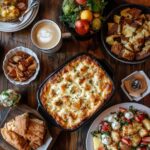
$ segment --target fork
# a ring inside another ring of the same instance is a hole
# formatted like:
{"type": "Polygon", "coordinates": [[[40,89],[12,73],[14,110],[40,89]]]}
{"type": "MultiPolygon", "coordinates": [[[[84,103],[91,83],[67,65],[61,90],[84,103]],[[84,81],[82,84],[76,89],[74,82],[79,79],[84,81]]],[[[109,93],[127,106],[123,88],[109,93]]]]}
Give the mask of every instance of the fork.
{"type": "Polygon", "coordinates": [[[33,1],[25,12],[19,17],[19,21],[22,22],[24,20],[24,16],[32,9],[38,6],[40,2],[38,1],[33,1]]]}

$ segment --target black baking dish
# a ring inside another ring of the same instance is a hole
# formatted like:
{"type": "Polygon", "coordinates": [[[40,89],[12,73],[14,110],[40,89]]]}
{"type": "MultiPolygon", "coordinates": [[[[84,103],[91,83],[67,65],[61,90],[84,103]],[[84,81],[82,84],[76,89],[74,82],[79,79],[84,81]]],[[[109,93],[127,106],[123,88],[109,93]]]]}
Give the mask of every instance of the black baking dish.
{"type": "Polygon", "coordinates": [[[38,107],[38,111],[42,114],[44,118],[55,126],[62,129],[62,130],[67,131],[74,131],[78,129],[82,126],[89,122],[91,120],[95,118],[100,112],[103,106],[107,104],[107,103],[112,97],[114,93],[115,89],[114,83],[112,79],[113,74],[111,69],[110,68],[108,64],[103,61],[98,59],[91,55],[86,53],[82,53],[80,54],[79,54],[73,57],[67,61],[52,73],[42,82],[37,91],[37,97],[38,107]],[[40,100],[40,96],[42,89],[47,81],[55,74],[58,72],[70,62],[74,59],[80,56],[83,56],[81,55],[85,55],[90,57],[95,60],[100,67],[105,71],[107,75],[110,79],[112,81],[113,87],[112,93],[111,93],[109,97],[97,111],[89,118],[81,123],[77,128],[73,129],[65,129],[59,125],[51,115],[47,113],[47,112],[43,106],[40,100]]]}
{"type": "Polygon", "coordinates": [[[105,21],[103,23],[101,31],[101,38],[102,44],[104,48],[105,51],[112,57],[118,61],[123,62],[121,63],[132,64],[137,64],[142,63],[149,59],[150,59],[150,56],[148,56],[140,60],[135,60],[131,61],[121,58],[118,57],[110,51],[110,47],[106,42],[106,38],[108,31],[108,27],[107,23],[112,21],[113,20],[113,16],[116,14],[119,14],[121,10],[122,10],[129,7],[130,8],[137,8],[143,11],[141,12],[145,14],[150,14],[150,9],[149,7],[141,6],[143,5],[129,4],[123,4],[119,6],[112,10],[105,19],[105,21]]]}

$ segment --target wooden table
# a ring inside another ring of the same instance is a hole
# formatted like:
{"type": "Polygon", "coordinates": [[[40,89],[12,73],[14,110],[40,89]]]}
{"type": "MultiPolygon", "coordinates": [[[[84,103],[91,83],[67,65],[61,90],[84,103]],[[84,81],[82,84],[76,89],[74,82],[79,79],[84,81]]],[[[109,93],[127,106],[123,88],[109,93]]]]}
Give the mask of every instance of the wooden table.
{"type": "MultiPolygon", "coordinates": [[[[82,42],[70,39],[63,41],[63,45],[60,51],[54,55],[48,56],[40,52],[32,43],[30,37],[31,28],[37,21],[45,18],[54,20],[60,25],[63,32],[65,31],[64,26],[60,23],[59,16],[60,12],[59,12],[61,5],[62,0],[41,0],[41,4],[39,13],[34,21],[30,26],[23,30],[15,33],[5,33],[1,32],[0,35],[1,53],[0,58],[1,56],[0,63],[2,66],[2,62],[6,53],[11,49],[18,46],[24,46],[29,48],[33,50],[38,56],[40,60],[41,64],[41,69],[36,81],[35,81],[26,87],[17,87],[13,85],[7,81],[4,75],[1,67],[0,70],[0,91],[9,88],[13,88],[21,92],[22,96],[22,103],[25,103],[34,108],[38,107],[37,106],[36,99],[36,91],[41,82],[52,72],[69,58],[81,52],[87,52],[92,54],[99,58],[104,59],[113,69],[113,74],[114,72],[113,79],[115,84],[116,90],[115,94],[113,98],[110,103],[105,107],[110,107],[111,105],[124,102],[128,102],[128,99],[122,91],[120,87],[121,83],[121,79],[122,79],[131,73],[136,70],[144,70],[147,74],[150,69],[150,61],[139,65],[127,65],[120,63],[109,56],[104,52],[100,45],[99,36],[95,37],[94,40],[90,40],[82,42]]],[[[87,124],[87,125],[72,133],[62,132],[57,139],[52,149],[55,150],[85,150],[85,141],[87,130],[91,122],[87,124]]],[[[149,95],[139,102],[149,107],[150,107],[150,95],[149,95]]]]}

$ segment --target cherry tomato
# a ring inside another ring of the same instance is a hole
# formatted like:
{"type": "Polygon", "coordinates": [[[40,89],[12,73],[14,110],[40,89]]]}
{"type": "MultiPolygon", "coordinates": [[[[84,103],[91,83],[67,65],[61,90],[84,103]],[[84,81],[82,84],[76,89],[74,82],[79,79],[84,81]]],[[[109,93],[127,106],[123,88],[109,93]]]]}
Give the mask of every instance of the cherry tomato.
{"type": "Polygon", "coordinates": [[[101,131],[104,132],[110,131],[110,127],[109,123],[105,122],[102,123],[101,131]]]}
{"type": "Polygon", "coordinates": [[[77,2],[78,4],[82,5],[86,4],[87,0],[76,0],[76,4],[77,2]]]}
{"type": "Polygon", "coordinates": [[[145,114],[143,113],[139,114],[138,113],[135,117],[135,120],[138,122],[142,122],[145,118],[145,114]]]}

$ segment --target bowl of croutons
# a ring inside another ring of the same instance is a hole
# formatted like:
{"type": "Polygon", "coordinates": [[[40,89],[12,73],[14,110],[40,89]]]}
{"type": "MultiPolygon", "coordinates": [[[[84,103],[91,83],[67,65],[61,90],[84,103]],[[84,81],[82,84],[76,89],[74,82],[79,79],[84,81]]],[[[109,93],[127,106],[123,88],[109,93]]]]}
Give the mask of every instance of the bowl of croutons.
{"type": "Polygon", "coordinates": [[[101,37],[102,43],[105,49],[110,56],[123,63],[130,64],[138,64],[143,62],[149,59],[150,57],[150,8],[141,5],[129,4],[125,4],[119,6],[110,12],[103,24],[101,32],[101,37]]]}
{"type": "Polygon", "coordinates": [[[31,50],[27,48],[20,46],[22,47],[17,47],[9,51],[6,55],[3,62],[3,70],[6,77],[10,82],[16,85],[26,85],[30,83],[34,80],[35,80],[38,74],[40,69],[40,65],[39,60],[36,54],[31,50]]]}

